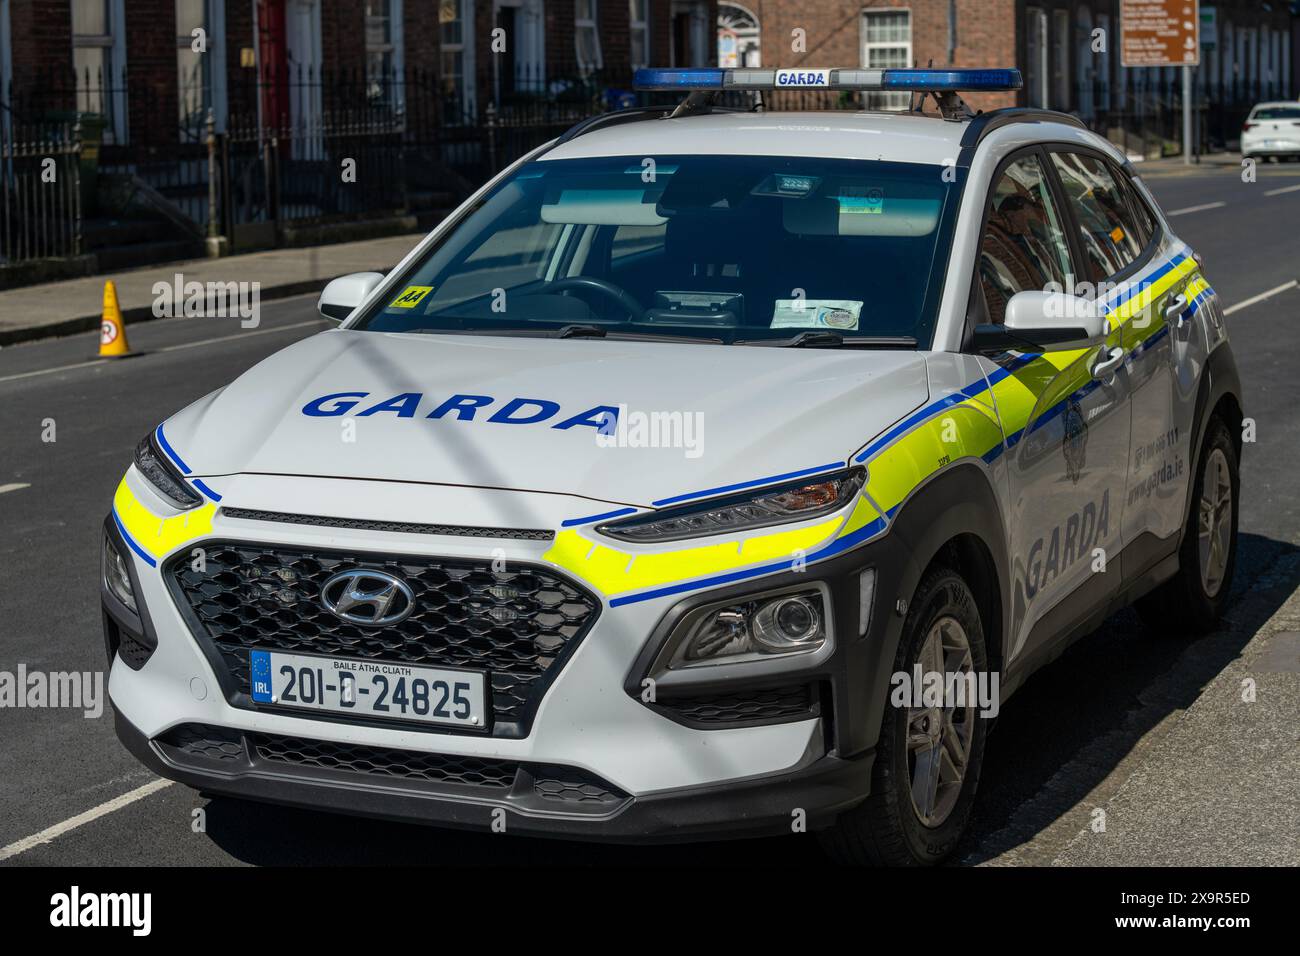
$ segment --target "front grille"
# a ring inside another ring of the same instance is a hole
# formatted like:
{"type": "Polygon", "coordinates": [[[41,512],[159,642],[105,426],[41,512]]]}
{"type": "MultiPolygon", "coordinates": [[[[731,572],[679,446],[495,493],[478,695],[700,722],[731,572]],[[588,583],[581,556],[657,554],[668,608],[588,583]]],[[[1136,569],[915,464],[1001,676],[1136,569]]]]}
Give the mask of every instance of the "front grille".
{"type": "Polygon", "coordinates": [[[427,754],[419,752],[345,744],[274,735],[249,734],[252,752],[262,760],[292,764],[305,767],[339,770],[417,780],[503,789],[512,787],[518,766],[515,762],[486,760],[470,757],[427,754]]]}
{"type": "Polygon", "coordinates": [[[815,698],[812,686],[808,684],[790,685],[739,691],[725,694],[703,695],[658,701],[656,706],[689,723],[705,725],[772,722],[816,716],[815,698]]]}
{"type": "Polygon", "coordinates": [[[493,734],[522,737],[551,677],[594,622],[600,605],[589,593],[549,570],[515,564],[496,572],[488,561],[311,550],[225,542],[205,544],[202,563],[184,551],[167,568],[166,577],[179,606],[192,612],[191,627],[226,674],[227,691],[234,705],[249,706],[249,649],[256,648],[440,666],[476,668],[490,671],[493,734]],[[414,591],[414,612],[398,624],[376,629],[343,621],[324,609],[319,600],[322,584],[336,572],[356,567],[383,569],[404,579],[414,591]]]}
{"type": "Polygon", "coordinates": [[[233,729],[201,724],[182,724],[162,734],[155,742],[170,758],[183,764],[192,758],[229,764],[241,761],[248,769],[261,764],[278,764],[306,770],[325,770],[423,783],[472,787],[495,792],[499,796],[526,794],[525,804],[564,804],[567,810],[603,813],[627,800],[627,795],[593,774],[575,767],[531,764],[458,755],[438,754],[261,733],[244,733],[233,729]]]}
{"type": "Polygon", "coordinates": [[[376,531],[409,534],[427,534],[453,536],[497,538],[524,540],[549,541],[554,538],[554,531],[546,529],[500,528],[387,521],[345,518],[233,508],[223,508],[221,514],[227,517],[239,519],[300,524],[355,530],[376,531]]]}

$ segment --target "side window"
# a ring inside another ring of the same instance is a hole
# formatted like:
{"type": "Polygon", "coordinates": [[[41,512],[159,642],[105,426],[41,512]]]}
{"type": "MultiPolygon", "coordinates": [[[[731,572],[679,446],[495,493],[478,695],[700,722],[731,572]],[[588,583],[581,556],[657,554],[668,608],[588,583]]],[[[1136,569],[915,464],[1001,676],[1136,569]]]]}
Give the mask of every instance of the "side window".
{"type": "Polygon", "coordinates": [[[1140,243],[1144,248],[1156,231],[1156,221],[1147,203],[1134,183],[1129,177],[1121,173],[1116,173],[1112,167],[1111,171],[1128,199],[1130,208],[1133,212],[1136,224],[1140,232],[1140,243]]]}
{"type": "Polygon", "coordinates": [[[1083,277],[1092,282],[1099,282],[1121,271],[1137,259],[1144,244],[1141,230],[1135,226],[1127,201],[1106,163],[1095,157],[1078,153],[1052,152],[1052,157],[1064,194],[1078,224],[1080,241],[1088,274],[1083,277]]]}
{"type": "Polygon", "coordinates": [[[1001,324],[1004,320],[1007,301],[1018,292],[1044,289],[1054,283],[1065,289],[1073,287],[1073,271],[1061,217],[1054,203],[1038,155],[1029,155],[1011,162],[994,186],[979,257],[979,273],[990,323],[1001,324]]]}

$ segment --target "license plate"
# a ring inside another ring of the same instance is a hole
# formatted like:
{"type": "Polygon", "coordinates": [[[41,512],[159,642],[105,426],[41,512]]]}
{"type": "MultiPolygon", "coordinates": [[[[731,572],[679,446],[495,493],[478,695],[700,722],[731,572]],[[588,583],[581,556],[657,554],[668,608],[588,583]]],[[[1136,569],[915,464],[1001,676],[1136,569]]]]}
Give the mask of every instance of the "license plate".
{"type": "Polygon", "coordinates": [[[251,650],[250,694],[255,703],[357,716],[479,728],[486,727],[486,674],[481,671],[445,669],[388,662],[251,650]]]}

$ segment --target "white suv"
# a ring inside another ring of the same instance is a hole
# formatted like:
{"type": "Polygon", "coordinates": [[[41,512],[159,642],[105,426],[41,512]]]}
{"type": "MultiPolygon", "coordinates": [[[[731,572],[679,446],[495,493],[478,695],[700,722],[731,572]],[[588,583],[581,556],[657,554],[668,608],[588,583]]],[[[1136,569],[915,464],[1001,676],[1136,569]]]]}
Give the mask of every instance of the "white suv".
{"type": "Polygon", "coordinates": [[[1132,600],[1166,629],[1208,627],[1226,602],[1235,551],[1242,402],[1216,294],[1120,153],[1069,116],[1014,108],[970,116],[953,90],[1018,86],[1016,71],[642,71],[641,85],[689,93],[681,106],[607,113],[523,158],[479,191],[390,272],[335,279],[319,303],[341,325],[284,349],[167,420],[142,441],[105,522],[103,604],[119,737],[151,769],[210,793],[454,826],[605,840],[680,839],[810,829],[847,859],[931,863],[950,853],[969,816],[991,717],[1029,674],[1132,600]],[[715,106],[717,92],[788,87],[932,90],[942,114],[740,112],[715,106]]]}

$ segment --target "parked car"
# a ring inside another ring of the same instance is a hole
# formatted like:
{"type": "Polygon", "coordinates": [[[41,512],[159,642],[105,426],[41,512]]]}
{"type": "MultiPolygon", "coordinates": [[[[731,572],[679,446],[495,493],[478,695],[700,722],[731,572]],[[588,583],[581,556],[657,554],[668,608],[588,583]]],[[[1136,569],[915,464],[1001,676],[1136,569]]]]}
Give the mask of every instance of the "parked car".
{"type": "Polygon", "coordinates": [[[857,863],[932,864],[951,854],[971,813],[992,718],[1029,675],[1132,601],[1155,627],[1186,634],[1212,626],[1226,602],[1236,554],[1242,403],[1218,297],[1123,154],[1070,115],[1018,108],[970,114],[955,91],[1018,87],[1017,71],[648,70],[639,84],[688,94],[681,106],[605,113],[528,155],[486,185],[387,276],[368,272],[331,281],[318,308],[340,325],[286,348],[165,421],[141,442],[105,523],[102,599],[119,738],[155,772],[210,793],[443,825],[599,840],[676,840],[817,830],[832,853],[857,863]],[[775,113],[716,109],[715,93],[792,87],[932,91],[942,113],[775,113]]]}

